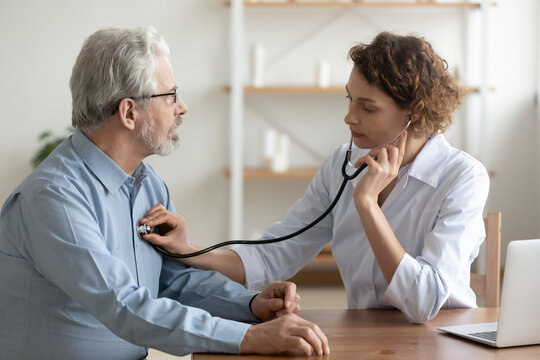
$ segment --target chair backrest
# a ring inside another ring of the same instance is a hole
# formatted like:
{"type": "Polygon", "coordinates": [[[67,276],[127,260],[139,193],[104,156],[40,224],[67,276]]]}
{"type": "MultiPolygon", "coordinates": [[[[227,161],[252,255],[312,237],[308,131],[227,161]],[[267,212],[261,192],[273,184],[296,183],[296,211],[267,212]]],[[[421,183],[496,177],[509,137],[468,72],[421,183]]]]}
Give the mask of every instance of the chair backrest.
{"type": "Polygon", "coordinates": [[[471,273],[471,277],[470,281],[471,287],[477,296],[485,296],[485,307],[499,307],[500,295],[500,260],[501,238],[501,226],[502,216],[500,212],[488,213],[484,221],[486,232],[486,265],[485,274],[471,273]]]}

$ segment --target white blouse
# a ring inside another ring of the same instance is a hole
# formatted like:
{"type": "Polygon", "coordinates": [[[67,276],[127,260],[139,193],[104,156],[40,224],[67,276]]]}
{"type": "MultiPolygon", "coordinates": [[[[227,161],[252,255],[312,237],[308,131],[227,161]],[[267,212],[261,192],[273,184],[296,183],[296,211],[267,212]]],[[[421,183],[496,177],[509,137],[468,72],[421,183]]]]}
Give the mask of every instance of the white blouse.
{"type": "MultiPolygon", "coordinates": [[[[354,204],[353,190],[363,173],[346,185],[342,197],[329,215],[313,228],[295,238],[279,243],[254,246],[241,246],[233,248],[241,257],[246,273],[246,283],[249,288],[259,288],[273,281],[289,279],[312,260],[328,242],[332,241],[332,251],[346,289],[349,308],[399,308],[411,322],[423,322],[434,317],[441,308],[476,307],[476,297],[470,287],[470,265],[478,254],[479,248],[485,237],[483,210],[489,190],[489,178],[485,167],[470,155],[451,146],[441,134],[431,138],[406,170],[401,172],[396,185],[382,206],[382,210],[394,233],[406,252],[389,285],[385,280],[373,253],[354,204]]],[[[327,209],[342,183],[341,169],[347,148],[345,144],[336,148],[311,182],[304,196],[293,205],[282,220],[271,225],[262,238],[273,238],[293,232],[311,222],[327,209]]],[[[353,160],[368,152],[354,148],[353,160]]]]}

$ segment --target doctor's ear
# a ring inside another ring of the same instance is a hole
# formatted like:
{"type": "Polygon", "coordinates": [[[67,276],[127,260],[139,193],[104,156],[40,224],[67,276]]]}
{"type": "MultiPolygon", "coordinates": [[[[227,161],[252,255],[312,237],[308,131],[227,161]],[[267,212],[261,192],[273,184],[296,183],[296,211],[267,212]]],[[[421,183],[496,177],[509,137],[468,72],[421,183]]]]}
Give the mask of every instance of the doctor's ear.
{"type": "Polygon", "coordinates": [[[411,124],[415,122],[419,119],[417,115],[413,114],[412,110],[409,110],[407,113],[407,120],[412,122],[411,123],[411,124]]]}
{"type": "Polygon", "coordinates": [[[141,111],[134,99],[128,98],[123,98],[120,102],[118,109],[118,113],[121,122],[123,126],[130,130],[135,130],[135,123],[137,118],[141,116],[141,111]]]}

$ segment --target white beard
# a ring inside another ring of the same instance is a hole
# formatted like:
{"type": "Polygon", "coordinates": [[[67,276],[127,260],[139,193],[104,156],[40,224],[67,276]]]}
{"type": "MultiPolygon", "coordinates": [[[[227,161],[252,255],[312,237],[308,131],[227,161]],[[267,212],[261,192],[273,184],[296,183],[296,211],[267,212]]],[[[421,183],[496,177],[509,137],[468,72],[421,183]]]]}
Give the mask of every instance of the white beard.
{"type": "Polygon", "coordinates": [[[144,144],[153,154],[164,156],[169,155],[179,147],[180,140],[176,132],[176,128],[181,124],[181,120],[179,116],[172,127],[164,140],[159,138],[155,135],[155,121],[149,113],[148,116],[145,120],[140,131],[137,135],[138,140],[144,144]]]}

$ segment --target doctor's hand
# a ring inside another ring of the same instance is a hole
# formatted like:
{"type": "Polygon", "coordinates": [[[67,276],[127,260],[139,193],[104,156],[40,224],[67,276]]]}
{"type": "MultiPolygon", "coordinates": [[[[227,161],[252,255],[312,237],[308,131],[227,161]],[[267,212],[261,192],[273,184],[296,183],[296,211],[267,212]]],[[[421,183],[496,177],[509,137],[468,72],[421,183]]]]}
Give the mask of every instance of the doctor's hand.
{"type": "Polygon", "coordinates": [[[403,131],[396,144],[390,144],[378,147],[371,150],[368,155],[360,158],[355,165],[357,167],[364,163],[368,165],[366,172],[356,185],[353,194],[355,202],[358,206],[360,202],[366,201],[370,203],[377,203],[379,195],[397,176],[405,154],[405,146],[407,138],[407,131],[403,131]]]}
{"type": "Polygon", "coordinates": [[[329,354],[330,351],[327,338],[317,325],[302,318],[295,314],[287,314],[276,319],[249,327],[242,341],[240,349],[242,353],[273,354],[278,354],[290,350],[301,350],[305,355],[310,356],[313,352],[317,355],[329,354]]]}
{"type": "Polygon", "coordinates": [[[142,235],[143,238],[153,244],[161,246],[166,250],[173,253],[182,254],[193,252],[197,250],[187,241],[187,235],[184,217],[169,211],[162,204],[157,204],[146,213],[144,218],[140,219],[139,225],[145,224],[151,227],[152,230],[157,229],[159,233],[153,233],[142,235]]]}
{"type": "Polygon", "coordinates": [[[298,313],[300,310],[299,301],[300,303],[300,297],[296,292],[296,285],[291,282],[274,282],[267,286],[261,293],[254,297],[251,303],[251,311],[257,318],[263,321],[267,321],[291,313],[298,313]]]}

